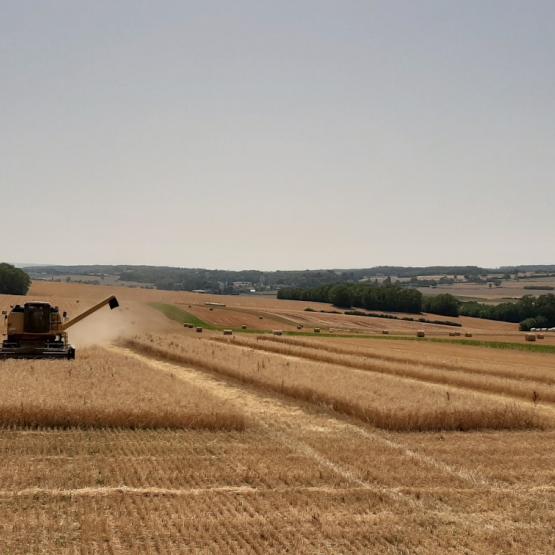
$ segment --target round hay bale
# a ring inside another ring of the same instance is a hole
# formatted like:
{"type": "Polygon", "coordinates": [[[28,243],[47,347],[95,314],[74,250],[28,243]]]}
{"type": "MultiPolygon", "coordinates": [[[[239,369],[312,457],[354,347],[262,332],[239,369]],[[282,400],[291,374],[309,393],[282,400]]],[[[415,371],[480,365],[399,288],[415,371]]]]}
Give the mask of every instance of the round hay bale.
{"type": "Polygon", "coordinates": [[[544,339],[544,334],[537,334],[537,339],[544,339]]]}
{"type": "Polygon", "coordinates": [[[230,329],[224,329],[223,331],[223,335],[233,335],[233,331],[230,329]]]}
{"type": "Polygon", "coordinates": [[[314,333],[320,333],[321,329],[320,331],[320,328],[314,328],[314,333]]]}
{"type": "Polygon", "coordinates": [[[389,330],[385,330],[385,329],[380,332],[384,335],[388,335],[389,334],[389,330]]]}
{"type": "Polygon", "coordinates": [[[196,332],[198,333],[202,333],[203,329],[203,328],[199,326],[200,327],[196,327],[196,332]]]}
{"type": "Polygon", "coordinates": [[[530,333],[525,335],[525,340],[528,342],[535,342],[536,340],[536,335],[534,334],[530,334],[530,333]]]}
{"type": "Polygon", "coordinates": [[[470,332],[466,332],[465,335],[465,337],[469,338],[472,337],[473,334],[470,332]]]}
{"type": "Polygon", "coordinates": [[[273,335],[280,336],[283,334],[282,330],[273,330],[273,335]]]}
{"type": "Polygon", "coordinates": [[[418,330],[416,334],[417,337],[421,338],[425,337],[425,332],[422,330],[418,330]]]}
{"type": "Polygon", "coordinates": [[[301,324],[299,324],[296,326],[298,330],[299,330],[303,329],[303,325],[301,324]]]}
{"type": "Polygon", "coordinates": [[[449,331],[449,336],[453,337],[457,335],[457,332],[455,332],[451,331],[450,333],[449,331]]]}
{"type": "Polygon", "coordinates": [[[209,311],[213,311],[213,308],[211,307],[210,306],[209,311]]]}
{"type": "Polygon", "coordinates": [[[248,329],[247,328],[247,326],[245,325],[241,325],[241,329],[244,330],[248,329]]]}
{"type": "Polygon", "coordinates": [[[259,318],[258,316],[259,320],[263,320],[263,316],[259,316],[259,318]]]}

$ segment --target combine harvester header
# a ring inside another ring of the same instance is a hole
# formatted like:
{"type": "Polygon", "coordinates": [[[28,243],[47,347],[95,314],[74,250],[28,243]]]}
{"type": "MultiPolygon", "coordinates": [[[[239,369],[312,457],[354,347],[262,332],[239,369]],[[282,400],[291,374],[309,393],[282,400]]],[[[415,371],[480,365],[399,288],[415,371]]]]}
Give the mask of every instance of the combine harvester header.
{"type": "Polygon", "coordinates": [[[58,358],[75,359],[75,348],[68,342],[67,329],[86,318],[106,305],[112,309],[117,308],[119,304],[115,296],[110,296],[82,313],[71,320],[67,320],[65,311],[61,317],[58,307],[54,306],[47,302],[29,302],[22,305],[15,305],[9,314],[3,310],[4,319],[7,325],[5,334],[7,338],[3,341],[0,353],[0,359],[13,358],[58,358]]]}

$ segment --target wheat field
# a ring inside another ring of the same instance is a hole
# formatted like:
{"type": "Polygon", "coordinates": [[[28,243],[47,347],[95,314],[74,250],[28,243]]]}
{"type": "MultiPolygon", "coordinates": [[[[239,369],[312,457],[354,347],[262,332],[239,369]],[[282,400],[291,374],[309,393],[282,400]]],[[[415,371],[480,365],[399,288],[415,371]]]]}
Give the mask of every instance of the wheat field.
{"type": "Polygon", "coordinates": [[[204,428],[217,430],[242,429],[246,426],[242,415],[231,409],[201,390],[167,375],[160,375],[144,364],[133,362],[121,355],[98,347],[91,347],[81,352],[77,361],[35,361],[8,360],[2,362],[0,377],[0,426],[6,428],[22,427],[27,428],[127,428],[131,429],[168,428],[204,428]]]}
{"type": "Polygon", "coordinates": [[[282,353],[257,353],[255,341],[235,338],[211,344],[202,338],[146,336],[127,340],[126,344],[145,353],[163,357],[173,361],[202,367],[207,370],[261,386],[303,400],[326,405],[341,413],[356,416],[380,428],[401,431],[467,430],[474,429],[526,429],[546,425],[532,408],[526,408],[513,403],[483,398],[469,392],[453,391],[434,384],[403,380],[377,372],[370,375],[355,368],[348,368],[339,360],[323,365],[319,361],[294,358],[295,352],[287,349],[285,358],[282,353]]]}
{"type": "MultiPolygon", "coordinates": [[[[555,362],[552,354],[408,341],[327,337],[279,337],[247,333],[224,338],[219,330],[197,334],[162,316],[149,302],[183,303],[200,306],[207,298],[188,293],[127,290],[121,295],[121,313],[105,314],[69,334],[78,346],[77,361],[0,361],[0,553],[398,553],[552,553],[555,549],[552,523],[555,519],[555,411],[552,399],[555,362]]],[[[36,286],[42,298],[55,291],[56,303],[75,312],[105,295],[102,287],[41,283],[36,286]]],[[[272,315],[298,314],[289,302],[279,314],[272,300],[229,300],[245,304],[213,319],[239,322],[245,310],[263,326],[276,326],[272,315]]]]}
{"type": "MultiPolygon", "coordinates": [[[[491,391],[529,400],[555,402],[554,375],[549,370],[541,372],[530,370],[520,373],[503,368],[496,371],[485,367],[457,366],[445,361],[435,362],[431,360],[403,359],[389,355],[385,348],[381,354],[373,354],[363,351],[354,352],[320,343],[267,336],[260,336],[255,341],[247,339],[235,339],[232,343],[265,352],[275,353],[323,363],[328,363],[378,373],[416,379],[430,383],[457,386],[477,391],[491,391]]],[[[223,338],[214,338],[215,341],[223,341],[223,338]]]]}

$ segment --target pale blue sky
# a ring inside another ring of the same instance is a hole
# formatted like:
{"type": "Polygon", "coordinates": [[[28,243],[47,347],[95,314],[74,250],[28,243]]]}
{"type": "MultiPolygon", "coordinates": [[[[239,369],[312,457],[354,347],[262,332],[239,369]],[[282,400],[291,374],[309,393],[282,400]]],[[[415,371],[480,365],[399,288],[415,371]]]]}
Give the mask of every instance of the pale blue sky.
{"type": "Polygon", "coordinates": [[[291,269],[398,265],[555,263],[555,2],[527,1],[217,1],[0,1],[0,260],[58,263],[129,263],[230,268],[291,269]]]}

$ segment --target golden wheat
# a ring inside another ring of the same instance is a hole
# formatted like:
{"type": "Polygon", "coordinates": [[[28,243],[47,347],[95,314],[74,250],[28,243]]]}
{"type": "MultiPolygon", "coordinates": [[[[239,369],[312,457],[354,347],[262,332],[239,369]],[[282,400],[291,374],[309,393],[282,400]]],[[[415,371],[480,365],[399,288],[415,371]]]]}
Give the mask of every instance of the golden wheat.
{"type": "MultiPolygon", "coordinates": [[[[189,356],[224,366],[223,370],[248,383],[253,373],[266,390],[248,387],[235,380],[213,379],[204,373],[145,359],[149,372],[133,356],[115,357],[100,349],[82,351],[71,378],[84,384],[80,387],[66,377],[62,380],[54,363],[0,363],[0,376],[0,399],[25,401],[26,395],[43,408],[51,397],[61,406],[77,410],[91,405],[106,410],[143,406],[158,412],[184,402],[190,411],[205,414],[213,407],[226,413],[241,410],[250,424],[244,431],[196,430],[60,429],[0,428],[0,553],[177,553],[185,550],[201,553],[507,553],[553,553],[553,506],[554,430],[496,430],[438,433],[387,432],[275,394],[280,385],[300,385],[380,408],[434,409],[450,403],[463,408],[485,408],[489,402],[484,394],[473,396],[444,385],[440,387],[393,376],[379,376],[347,367],[197,340],[183,341],[181,328],[140,302],[149,301],[203,303],[208,297],[188,293],[119,289],[134,333],[181,334],[158,343],[164,355],[189,356]],[[22,391],[14,379],[2,382],[2,371],[18,372],[27,365],[31,375],[22,376],[22,391]],[[122,367],[127,393],[119,389],[116,377],[122,367]],[[202,387],[189,387],[196,374],[202,387]],[[95,390],[80,397],[83,389],[95,390]],[[68,399],[77,392],[77,403],[68,399]],[[136,380],[127,373],[136,370],[136,380]]],[[[550,371],[548,357],[431,343],[368,341],[326,338],[325,344],[357,349],[357,341],[379,354],[397,353],[419,367],[432,361],[513,370],[550,371]]],[[[48,298],[55,289],[66,301],[81,296],[78,307],[114,292],[112,288],[38,282],[33,298],[48,298]]],[[[229,297],[229,301],[255,308],[267,305],[263,325],[278,302],[254,297],[229,297]]],[[[283,301],[290,309],[299,318],[306,303],[283,301]]],[[[142,342],[155,346],[157,338],[140,337],[142,342]]],[[[493,400],[492,407],[505,406],[493,400]]]]}
{"type": "MultiPolygon", "coordinates": [[[[235,344],[263,351],[302,358],[308,360],[339,365],[351,368],[384,374],[410,378],[436,384],[442,384],[466,388],[478,391],[500,393],[528,400],[550,402],[555,402],[555,389],[544,383],[535,382],[531,380],[512,379],[469,373],[465,371],[446,370],[407,362],[395,363],[377,360],[369,360],[365,357],[350,355],[334,355],[321,352],[315,344],[310,348],[287,343],[269,343],[266,338],[260,338],[256,340],[237,338],[235,344]]],[[[212,341],[220,341],[220,338],[211,338],[212,341]]]]}
{"type": "Polygon", "coordinates": [[[268,388],[279,393],[316,404],[323,404],[336,411],[362,419],[377,427],[399,431],[467,430],[476,429],[525,429],[544,426],[543,422],[532,409],[477,397],[470,393],[460,392],[450,392],[443,387],[402,380],[395,377],[358,371],[335,365],[320,364],[306,360],[298,361],[275,355],[261,356],[258,352],[244,348],[236,339],[224,344],[191,338],[167,338],[147,336],[126,340],[126,345],[147,354],[232,377],[239,380],[268,388]]]}
{"type": "Polygon", "coordinates": [[[168,375],[159,373],[145,365],[99,348],[82,350],[78,361],[4,361],[0,363],[0,426],[7,427],[19,426],[33,428],[54,427],[67,428],[74,427],[89,428],[108,427],[140,429],[148,428],[243,429],[245,425],[244,417],[234,408],[222,406],[220,402],[198,388],[184,383],[168,375]]]}
{"type": "MultiPolygon", "coordinates": [[[[416,349],[422,350],[422,344],[405,346],[399,354],[394,353],[401,350],[398,343],[393,349],[391,340],[386,343],[376,342],[368,346],[368,341],[358,340],[356,345],[341,339],[326,340],[314,339],[282,338],[263,335],[259,335],[256,340],[267,342],[297,346],[323,351],[340,355],[355,356],[373,360],[409,364],[447,370],[463,370],[468,373],[513,379],[531,380],[542,384],[555,385],[555,364],[538,366],[538,362],[547,355],[535,353],[527,353],[529,363],[510,367],[506,364],[495,363],[495,359],[499,357],[500,353],[488,351],[491,361],[484,357],[478,362],[473,363],[471,356],[461,357],[453,361],[448,360],[443,346],[432,343],[425,344],[426,356],[422,356],[416,349]],[[443,350],[439,353],[435,354],[438,348],[443,350]]],[[[471,351],[466,347],[466,355],[471,355],[471,351]]],[[[453,350],[453,346],[448,347],[453,350]]]]}

